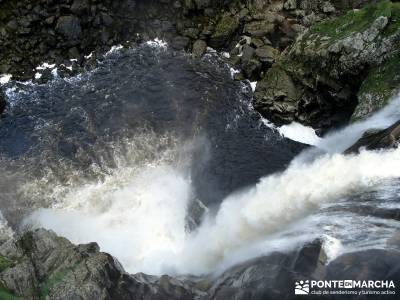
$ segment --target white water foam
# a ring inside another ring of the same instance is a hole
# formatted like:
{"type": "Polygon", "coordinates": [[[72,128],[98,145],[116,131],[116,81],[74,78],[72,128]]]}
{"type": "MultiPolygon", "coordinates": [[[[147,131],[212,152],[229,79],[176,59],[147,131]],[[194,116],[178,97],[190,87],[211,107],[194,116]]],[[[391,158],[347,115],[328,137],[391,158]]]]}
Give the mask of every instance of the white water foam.
{"type": "MultiPolygon", "coordinates": [[[[267,253],[274,249],[290,249],[290,245],[302,243],[314,236],[281,238],[280,234],[306,217],[310,216],[327,203],[332,203],[351,193],[366,190],[387,179],[400,178],[400,149],[380,151],[363,151],[356,155],[343,155],[335,152],[346,148],[348,143],[352,143],[369,126],[387,126],[397,117],[396,101],[368,120],[352,125],[318,143],[325,147],[337,143],[332,152],[318,157],[311,162],[297,159],[284,172],[265,177],[255,186],[245,191],[231,195],[224,200],[216,215],[209,215],[195,232],[188,233],[185,229],[186,209],[191,198],[190,181],[172,165],[164,164],[144,167],[134,175],[122,167],[103,182],[73,187],[53,208],[39,210],[32,215],[29,221],[53,230],[77,243],[97,241],[103,251],[107,251],[118,258],[129,272],[142,271],[151,274],[202,274],[220,270],[247,259],[267,253]],[[122,177],[125,185],[119,185],[122,177]],[[391,115],[393,120],[386,120],[391,115]]],[[[333,238],[327,244],[330,256],[335,257],[341,250],[341,243],[333,238]]]]}
{"type": "Polygon", "coordinates": [[[129,170],[119,170],[119,174],[107,178],[105,182],[83,186],[76,190],[71,190],[62,202],[55,205],[53,209],[42,209],[37,211],[31,216],[31,220],[37,220],[43,227],[53,229],[59,234],[77,243],[98,242],[102,250],[113,254],[121,261],[126,269],[135,272],[143,271],[153,274],[161,274],[163,265],[168,263],[167,258],[172,254],[177,254],[181,252],[185,236],[185,220],[187,205],[191,193],[190,182],[175,170],[166,165],[146,167],[133,176],[124,186],[119,186],[123,176],[128,175],[129,170]]]}
{"type": "Polygon", "coordinates": [[[11,74],[2,74],[4,75],[0,75],[0,84],[3,85],[7,83],[11,80],[12,76],[11,74]]]}
{"type": "Polygon", "coordinates": [[[321,141],[322,139],[316,135],[315,131],[313,128],[305,126],[299,123],[295,122],[293,122],[293,123],[279,127],[278,130],[284,137],[300,142],[311,145],[317,145],[322,142],[321,141]]]}
{"type": "MultiPolygon", "coordinates": [[[[75,242],[97,241],[103,251],[107,251],[116,256],[130,272],[143,271],[152,274],[160,274],[172,272],[198,274],[211,272],[218,266],[227,267],[237,261],[231,257],[237,255],[238,248],[242,250],[241,260],[266,253],[268,248],[260,249],[258,253],[247,253],[243,248],[266,239],[292,223],[314,212],[325,202],[334,200],[350,192],[373,186],[385,178],[400,177],[400,149],[381,152],[363,152],[359,155],[345,156],[338,154],[324,156],[316,160],[311,165],[297,163],[289,167],[284,173],[266,177],[256,186],[248,191],[232,195],[225,200],[215,218],[209,217],[194,234],[185,233],[185,211],[190,195],[190,182],[169,167],[165,167],[141,171],[128,186],[119,189],[107,181],[99,185],[82,187],[72,191],[56,208],[38,211],[32,217],[41,226],[52,229],[75,242]]],[[[108,181],[116,180],[111,176],[108,181]]]]}
{"type": "Polygon", "coordinates": [[[400,95],[392,100],[389,104],[375,114],[368,118],[352,124],[342,129],[327,135],[326,137],[318,142],[316,146],[330,153],[338,153],[342,152],[351,146],[355,141],[359,139],[366,130],[373,129],[383,129],[388,127],[400,119],[400,95]]]}

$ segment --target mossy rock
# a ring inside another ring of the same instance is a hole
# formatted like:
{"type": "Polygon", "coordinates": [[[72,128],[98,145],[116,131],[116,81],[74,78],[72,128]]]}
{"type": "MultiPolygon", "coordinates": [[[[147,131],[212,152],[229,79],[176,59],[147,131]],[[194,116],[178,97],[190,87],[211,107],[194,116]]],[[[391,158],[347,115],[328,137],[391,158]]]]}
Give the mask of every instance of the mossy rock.
{"type": "Polygon", "coordinates": [[[384,62],[385,63],[370,70],[368,76],[362,84],[358,94],[359,103],[352,117],[352,121],[356,121],[376,111],[385,106],[388,102],[396,93],[400,91],[400,52],[384,62]]]}
{"type": "Polygon", "coordinates": [[[216,25],[215,30],[209,41],[210,46],[216,48],[221,48],[226,47],[238,30],[240,25],[239,21],[236,17],[226,14],[219,19],[216,25]]]}
{"type": "Polygon", "coordinates": [[[400,3],[386,0],[377,3],[368,5],[361,9],[348,11],[346,14],[340,17],[317,24],[311,28],[310,32],[318,34],[322,36],[329,37],[336,40],[345,38],[355,33],[365,31],[379,16],[387,17],[389,20],[389,24],[385,29],[383,35],[388,36],[399,30],[400,24],[400,3]]]}
{"type": "Polygon", "coordinates": [[[10,267],[14,266],[14,262],[13,262],[5,257],[0,255],[0,272],[2,272],[10,267]]]}

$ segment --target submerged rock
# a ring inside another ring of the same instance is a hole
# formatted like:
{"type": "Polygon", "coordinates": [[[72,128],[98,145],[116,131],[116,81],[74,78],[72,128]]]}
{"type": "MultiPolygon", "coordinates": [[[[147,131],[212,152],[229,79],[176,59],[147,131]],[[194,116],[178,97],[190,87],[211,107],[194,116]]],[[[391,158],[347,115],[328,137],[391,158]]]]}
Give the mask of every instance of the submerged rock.
{"type": "Polygon", "coordinates": [[[350,11],[346,15],[314,25],[299,37],[291,47],[285,51],[257,86],[254,106],[263,115],[278,124],[284,124],[295,121],[321,129],[325,129],[339,125],[349,120],[357,104],[357,94],[361,84],[371,67],[379,65],[398,51],[400,43],[400,4],[387,1],[377,3],[356,11],[350,11]]]}
{"type": "Polygon", "coordinates": [[[400,139],[400,121],[398,121],[388,128],[383,130],[370,130],[364,133],[362,137],[352,146],[345,151],[345,154],[356,153],[362,148],[369,150],[376,150],[386,148],[393,148],[398,146],[400,139]]]}

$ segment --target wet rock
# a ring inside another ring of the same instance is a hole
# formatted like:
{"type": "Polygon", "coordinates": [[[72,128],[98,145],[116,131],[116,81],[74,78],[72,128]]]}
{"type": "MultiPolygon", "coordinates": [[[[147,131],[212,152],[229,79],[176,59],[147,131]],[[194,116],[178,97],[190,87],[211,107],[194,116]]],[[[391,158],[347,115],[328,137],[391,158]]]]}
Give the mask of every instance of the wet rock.
{"type": "Polygon", "coordinates": [[[291,259],[290,255],[276,252],[268,256],[254,259],[238,266],[232,268],[223,273],[212,286],[209,291],[209,299],[221,300],[226,299],[235,299],[239,300],[256,299],[274,299],[278,298],[282,295],[289,295],[291,288],[290,282],[294,282],[294,277],[290,270],[291,259]]]}
{"type": "Polygon", "coordinates": [[[400,276],[400,252],[396,251],[371,249],[369,250],[345,254],[337,258],[328,265],[326,279],[329,280],[345,280],[350,278],[353,280],[393,280],[397,281],[400,276]]]}
{"type": "Polygon", "coordinates": [[[256,258],[229,269],[222,274],[214,283],[209,290],[209,299],[275,299],[281,297],[287,297],[293,293],[294,282],[299,278],[314,278],[314,275],[321,279],[324,274],[326,259],[326,255],[322,246],[322,240],[318,239],[305,245],[298,251],[287,253],[274,252],[267,256],[256,258]]]}
{"type": "Polygon", "coordinates": [[[365,132],[361,138],[352,146],[345,151],[346,154],[354,153],[358,153],[361,148],[364,148],[368,150],[376,150],[386,148],[392,148],[397,147],[400,141],[400,121],[398,121],[388,128],[384,130],[372,130],[365,132]]]}
{"type": "Polygon", "coordinates": [[[201,57],[206,53],[207,49],[207,43],[203,40],[196,40],[194,44],[193,43],[192,53],[194,57],[201,57]]]}
{"type": "Polygon", "coordinates": [[[314,276],[317,272],[320,277],[324,267],[327,262],[327,256],[323,248],[323,242],[321,239],[317,239],[303,246],[297,254],[294,264],[294,271],[304,274],[314,274],[314,276]]]}

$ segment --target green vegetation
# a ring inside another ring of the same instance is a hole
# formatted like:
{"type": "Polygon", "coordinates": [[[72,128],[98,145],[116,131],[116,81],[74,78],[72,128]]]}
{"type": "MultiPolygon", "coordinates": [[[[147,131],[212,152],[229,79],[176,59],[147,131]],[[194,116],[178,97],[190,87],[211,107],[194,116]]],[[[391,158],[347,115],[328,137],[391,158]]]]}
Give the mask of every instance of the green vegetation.
{"type": "Polygon", "coordinates": [[[355,32],[362,32],[368,28],[379,16],[384,16],[389,18],[389,23],[383,34],[386,35],[390,35],[399,30],[400,26],[400,3],[394,3],[388,0],[384,0],[377,3],[368,5],[361,9],[357,10],[351,10],[344,15],[337,18],[319,23],[311,28],[311,33],[316,33],[336,39],[345,38],[355,32]]]}
{"type": "Polygon", "coordinates": [[[64,281],[65,277],[70,273],[74,271],[80,264],[80,262],[79,262],[74,265],[74,266],[66,268],[60,271],[46,279],[41,285],[40,292],[40,299],[46,299],[46,298],[50,291],[52,287],[61,282],[64,281]]]}
{"type": "Polygon", "coordinates": [[[63,270],[57,273],[46,280],[42,285],[40,291],[40,299],[45,299],[49,293],[50,289],[55,285],[60,282],[62,282],[65,277],[71,270],[69,269],[65,270],[63,270]]]}
{"type": "Polygon", "coordinates": [[[14,264],[14,263],[5,257],[4,257],[0,255],[0,272],[2,272],[8,268],[13,266],[14,264]]]}
{"type": "Polygon", "coordinates": [[[239,25],[239,23],[237,19],[233,17],[228,15],[224,15],[219,21],[216,26],[215,32],[213,35],[214,37],[223,36],[228,36],[234,33],[237,29],[239,25]]]}
{"type": "Polygon", "coordinates": [[[4,285],[0,283],[0,300],[24,300],[24,298],[18,297],[11,293],[4,285]]]}

